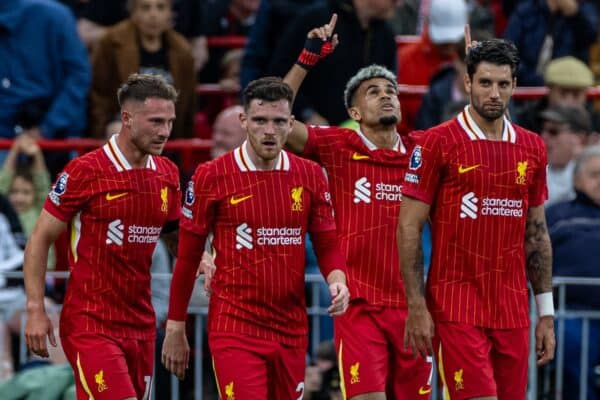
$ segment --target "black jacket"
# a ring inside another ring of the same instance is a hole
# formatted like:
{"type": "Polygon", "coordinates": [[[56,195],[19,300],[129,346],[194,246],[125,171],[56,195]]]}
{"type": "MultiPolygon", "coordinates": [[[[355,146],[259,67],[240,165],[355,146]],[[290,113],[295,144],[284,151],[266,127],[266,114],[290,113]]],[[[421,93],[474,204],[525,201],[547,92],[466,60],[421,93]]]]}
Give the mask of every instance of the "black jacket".
{"type": "Polygon", "coordinates": [[[326,3],[313,6],[292,20],[280,40],[273,56],[268,70],[271,75],[284,76],[294,63],[303,48],[307,33],[313,28],[326,24],[334,13],[339,14],[335,30],[339,37],[340,43],[333,53],[321,61],[312,69],[303,83],[295,102],[294,113],[301,120],[307,109],[313,109],[324,117],[334,126],[350,118],[343,104],[343,94],[346,83],[360,68],[375,63],[385,66],[393,72],[396,71],[396,49],[394,35],[389,25],[384,20],[373,20],[365,31],[361,28],[354,9],[352,0],[330,0],[326,3]]]}

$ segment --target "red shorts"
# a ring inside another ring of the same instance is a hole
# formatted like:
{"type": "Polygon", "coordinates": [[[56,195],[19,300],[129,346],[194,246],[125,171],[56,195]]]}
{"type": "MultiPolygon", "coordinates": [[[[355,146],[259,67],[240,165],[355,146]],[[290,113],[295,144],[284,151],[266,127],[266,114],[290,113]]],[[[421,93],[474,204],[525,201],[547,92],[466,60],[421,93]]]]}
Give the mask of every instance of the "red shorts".
{"type": "Polygon", "coordinates": [[[102,335],[85,333],[61,337],[62,345],[66,356],[74,371],[76,385],[77,399],[86,400],[93,398],[98,400],[107,399],[124,399],[130,397],[144,400],[149,399],[153,374],[155,342],[150,340],[141,340],[121,338],[110,338],[102,335]]]}
{"type": "Polygon", "coordinates": [[[373,392],[388,392],[388,398],[401,399],[429,399],[431,390],[432,363],[413,356],[411,350],[405,350],[403,344],[405,322],[407,314],[406,310],[395,308],[370,306],[361,301],[352,302],[345,314],[334,319],[335,340],[342,381],[341,386],[346,398],[373,392]]]}
{"type": "Polygon", "coordinates": [[[209,345],[213,360],[213,367],[219,393],[219,398],[224,400],[241,399],[276,399],[289,400],[302,399],[304,392],[304,382],[306,349],[299,347],[289,347],[276,342],[247,336],[234,334],[212,333],[209,337],[209,345]]]}
{"type": "Polygon", "coordinates": [[[501,329],[482,328],[459,323],[447,322],[436,322],[435,327],[436,334],[433,342],[438,368],[444,389],[452,400],[488,396],[496,396],[500,400],[524,399],[526,395],[529,343],[529,328],[501,329]]]}

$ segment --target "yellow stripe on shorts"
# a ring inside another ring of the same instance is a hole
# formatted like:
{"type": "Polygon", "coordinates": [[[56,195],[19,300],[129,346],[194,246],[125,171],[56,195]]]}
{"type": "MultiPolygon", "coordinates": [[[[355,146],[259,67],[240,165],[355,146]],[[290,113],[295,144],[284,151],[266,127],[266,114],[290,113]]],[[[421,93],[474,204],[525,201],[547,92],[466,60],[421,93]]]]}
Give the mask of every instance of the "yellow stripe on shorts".
{"type": "Polygon", "coordinates": [[[439,372],[443,385],[444,399],[447,400],[451,400],[448,387],[446,380],[444,369],[442,353],[442,344],[440,343],[438,351],[438,368],[439,372]]]}
{"type": "Polygon", "coordinates": [[[77,353],[77,367],[80,380],[84,390],[89,397],[89,400],[94,400],[94,397],[88,385],[81,366],[79,353],[77,353]]]}
{"type": "Polygon", "coordinates": [[[340,340],[340,344],[338,354],[338,367],[340,378],[340,386],[343,400],[347,399],[345,382],[344,378],[343,363],[342,350],[343,352],[343,340],[340,340]]]}
{"type": "Polygon", "coordinates": [[[214,357],[211,357],[211,361],[215,378],[216,383],[218,392],[218,398],[221,399],[222,399],[222,397],[219,382],[215,366],[214,357]]]}

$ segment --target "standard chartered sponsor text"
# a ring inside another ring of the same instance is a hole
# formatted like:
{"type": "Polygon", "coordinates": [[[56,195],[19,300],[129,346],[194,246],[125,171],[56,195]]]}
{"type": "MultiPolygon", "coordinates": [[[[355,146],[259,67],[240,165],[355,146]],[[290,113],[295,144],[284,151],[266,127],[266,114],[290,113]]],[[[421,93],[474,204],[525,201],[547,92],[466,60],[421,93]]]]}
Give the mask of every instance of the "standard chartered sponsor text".
{"type": "Polygon", "coordinates": [[[509,217],[523,217],[523,199],[495,198],[484,198],[482,202],[481,215],[509,217]]]}
{"type": "Polygon", "coordinates": [[[376,192],[375,196],[377,200],[394,201],[401,201],[402,195],[401,191],[402,189],[402,185],[390,184],[380,182],[376,184],[375,190],[376,192]]]}
{"type": "Polygon", "coordinates": [[[141,244],[148,243],[156,243],[159,238],[162,228],[163,227],[157,226],[144,226],[132,225],[128,227],[128,242],[141,244]]]}
{"type": "Polygon", "coordinates": [[[267,245],[271,246],[280,245],[303,245],[302,228],[300,227],[293,228],[291,227],[261,227],[256,230],[257,239],[256,243],[259,245],[267,245]]]}

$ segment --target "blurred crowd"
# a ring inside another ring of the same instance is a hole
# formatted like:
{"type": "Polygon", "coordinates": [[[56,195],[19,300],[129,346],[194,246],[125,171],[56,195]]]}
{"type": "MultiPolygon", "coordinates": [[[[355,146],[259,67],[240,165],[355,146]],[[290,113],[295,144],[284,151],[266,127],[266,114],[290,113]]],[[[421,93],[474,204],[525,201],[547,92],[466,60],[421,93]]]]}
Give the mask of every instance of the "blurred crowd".
{"type": "MultiPolygon", "coordinates": [[[[19,271],[23,261],[23,249],[56,172],[71,158],[70,152],[42,152],[37,140],[82,137],[104,139],[120,130],[116,89],[133,72],[162,75],[180,91],[172,138],[212,138],[212,149],[194,159],[194,163],[218,156],[238,146],[245,138],[239,119],[239,90],[252,80],[265,75],[284,75],[301,51],[308,29],[327,22],[334,12],[338,15],[336,30],[341,42],[332,55],[317,65],[304,82],[293,107],[296,118],[310,124],[346,125],[349,120],[341,94],[348,79],[364,66],[375,63],[396,71],[400,83],[426,89],[424,95],[401,96],[403,120],[398,127],[400,133],[429,128],[453,117],[469,100],[464,88],[464,26],[469,23],[474,41],[500,36],[514,41],[521,54],[517,85],[545,88],[544,95],[517,99],[510,107],[510,119],[542,136],[548,151],[548,223],[553,243],[555,276],[600,277],[600,100],[587,94],[600,83],[600,1],[592,0],[146,0],[2,0],[0,8],[0,138],[15,139],[11,148],[0,152],[0,271],[19,271]],[[198,92],[198,84],[212,84],[219,96],[198,92]]],[[[25,303],[21,279],[0,278],[0,383],[18,370],[14,340],[20,330],[19,311],[25,303]]],[[[308,362],[305,399],[341,399],[332,342],[324,342],[308,362]]],[[[565,387],[579,387],[578,364],[581,321],[568,319],[565,387]]],[[[568,304],[572,309],[600,309],[593,287],[568,292],[568,304]]],[[[600,380],[593,370],[600,362],[600,341],[591,340],[588,399],[600,399],[600,380]]],[[[172,262],[165,250],[158,246],[154,271],[171,272],[172,262]]],[[[157,310],[166,310],[168,286],[157,283],[153,288],[157,310]]],[[[48,302],[51,306],[61,301],[61,279],[48,283],[48,302]]],[[[49,258],[49,268],[65,267],[65,255],[58,251],[49,258]]],[[[591,322],[592,335],[600,336],[600,321],[591,322]]],[[[0,397],[15,390],[0,386],[0,397]]],[[[182,173],[190,172],[195,165],[183,165],[182,173]]]]}

